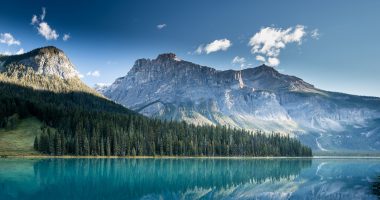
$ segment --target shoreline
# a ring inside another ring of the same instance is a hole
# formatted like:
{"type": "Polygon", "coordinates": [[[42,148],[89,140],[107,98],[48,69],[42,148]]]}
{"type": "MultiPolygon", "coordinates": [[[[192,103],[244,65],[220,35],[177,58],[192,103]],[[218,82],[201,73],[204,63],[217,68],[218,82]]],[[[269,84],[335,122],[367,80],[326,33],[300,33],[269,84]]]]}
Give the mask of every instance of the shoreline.
{"type": "Polygon", "coordinates": [[[19,158],[34,159],[32,158],[41,159],[97,159],[237,159],[235,160],[242,159],[380,159],[380,156],[323,156],[301,157],[294,157],[278,156],[280,157],[273,156],[257,157],[235,156],[230,157],[224,156],[78,156],[66,155],[62,156],[40,155],[0,155],[0,159],[13,158],[19,158]]]}

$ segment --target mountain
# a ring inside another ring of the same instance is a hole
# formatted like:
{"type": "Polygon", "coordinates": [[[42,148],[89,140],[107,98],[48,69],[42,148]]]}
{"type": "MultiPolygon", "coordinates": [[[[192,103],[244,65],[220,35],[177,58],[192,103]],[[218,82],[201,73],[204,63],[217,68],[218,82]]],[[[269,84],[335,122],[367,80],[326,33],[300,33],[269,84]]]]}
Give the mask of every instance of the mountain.
{"type": "Polygon", "coordinates": [[[152,156],[156,155],[177,156],[312,156],[311,149],[303,145],[296,139],[278,135],[265,135],[259,132],[255,134],[245,130],[211,126],[196,126],[181,122],[169,122],[149,118],[130,110],[103,97],[82,83],[75,68],[63,52],[55,47],[44,47],[22,55],[1,57],[0,88],[0,155],[28,155],[41,153],[53,155],[118,156],[152,156]]]}
{"type": "Polygon", "coordinates": [[[31,87],[35,89],[52,91],[57,92],[64,92],[77,91],[86,92],[94,94],[97,94],[97,92],[83,83],[79,78],[79,74],[76,70],[74,65],[70,61],[63,51],[53,46],[49,46],[36,49],[24,54],[7,56],[0,56],[0,81],[25,86],[31,87]]]}
{"type": "Polygon", "coordinates": [[[264,65],[239,71],[233,70],[222,71],[181,60],[173,53],[159,55],[156,59],[138,59],[126,76],[116,79],[114,83],[101,91],[106,97],[133,110],[150,117],[171,120],[184,121],[195,124],[202,124],[223,125],[254,130],[259,129],[267,131],[274,131],[289,134],[298,138],[305,144],[311,146],[314,150],[324,152],[347,152],[351,151],[360,152],[367,152],[380,151],[380,98],[350,95],[341,93],[331,92],[319,89],[297,77],[283,74],[271,67],[264,65]]]}
{"type": "Polygon", "coordinates": [[[94,88],[97,92],[102,93],[109,87],[109,84],[102,83],[98,83],[94,85],[94,88]]]}

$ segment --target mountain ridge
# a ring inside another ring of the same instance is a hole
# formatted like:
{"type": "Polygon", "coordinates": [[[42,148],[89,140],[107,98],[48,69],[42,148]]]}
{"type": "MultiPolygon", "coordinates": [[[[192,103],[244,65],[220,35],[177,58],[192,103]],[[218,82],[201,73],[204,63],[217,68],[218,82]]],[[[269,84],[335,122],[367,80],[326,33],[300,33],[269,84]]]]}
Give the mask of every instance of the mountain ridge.
{"type": "Polygon", "coordinates": [[[326,151],[347,151],[351,149],[349,145],[355,139],[361,140],[353,147],[362,150],[380,150],[379,136],[380,128],[376,121],[380,116],[380,98],[351,95],[321,90],[295,76],[282,74],[273,68],[265,65],[241,70],[227,70],[223,71],[179,59],[174,53],[161,54],[154,59],[138,59],[126,76],[118,78],[113,84],[103,90],[104,95],[114,101],[147,116],[168,120],[175,120],[198,124],[224,125],[252,130],[260,129],[266,131],[282,132],[299,138],[315,150],[326,151]],[[365,132],[376,132],[367,138],[365,132]]]}
{"type": "MultiPolygon", "coordinates": [[[[0,153],[7,155],[28,155],[35,153],[32,149],[44,154],[59,156],[64,155],[105,156],[153,156],[157,155],[170,156],[312,156],[312,150],[295,139],[275,134],[268,136],[258,132],[254,134],[247,130],[210,126],[197,126],[181,122],[170,122],[148,118],[105,98],[86,86],[75,73],[75,68],[63,52],[55,47],[45,47],[22,55],[1,57],[0,88],[0,129],[1,133],[0,140],[5,140],[7,145],[1,146],[0,153]],[[25,122],[31,118],[36,118],[34,128],[29,136],[19,128],[19,124],[25,122]],[[7,137],[13,133],[19,133],[17,137],[7,137]],[[21,148],[31,150],[20,152],[21,148]],[[33,142],[31,137],[35,137],[33,142]]],[[[165,60],[168,58],[159,58],[165,60]]]]}

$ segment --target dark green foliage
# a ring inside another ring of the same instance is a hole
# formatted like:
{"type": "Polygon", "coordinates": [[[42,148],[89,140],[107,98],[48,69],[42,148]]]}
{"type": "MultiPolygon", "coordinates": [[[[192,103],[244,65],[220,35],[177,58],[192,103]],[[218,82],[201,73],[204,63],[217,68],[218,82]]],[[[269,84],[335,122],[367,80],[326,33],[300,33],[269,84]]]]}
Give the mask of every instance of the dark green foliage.
{"type": "Polygon", "coordinates": [[[47,125],[41,128],[42,134],[35,139],[34,148],[41,152],[52,155],[85,155],[128,156],[145,155],[152,156],[156,155],[197,156],[311,156],[311,149],[302,145],[298,140],[276,134],[266,135],[260,132],[253,133],[243,130],[217,126],[197,126],[179,122],[167,122],[156,119],[150,119],[138,114],[108,100],[84,93],[75,92],[63,94],[36,90],[8,84],[0,83],[0,101],[1,105],[0,112],[0,125],[4,126],[8,118],[16,113],[22,118],[31,115],[35,116],[47,125]]]}

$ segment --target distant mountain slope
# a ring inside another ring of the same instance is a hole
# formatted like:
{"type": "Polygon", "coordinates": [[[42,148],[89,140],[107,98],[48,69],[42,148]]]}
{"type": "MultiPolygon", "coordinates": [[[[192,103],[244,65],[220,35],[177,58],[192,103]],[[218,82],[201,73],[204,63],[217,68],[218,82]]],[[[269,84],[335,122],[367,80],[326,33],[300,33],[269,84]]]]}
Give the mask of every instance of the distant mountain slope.
{"type": "Polygon", "coordinates": [[[297,136],[305,143],[320,151],[380,151],[380,98],[358,96],[326,91],[319,89],[297,77],[282,74],[271,67],[263,65],[255,68],[250,68],[239,71],[232,70],[220,71],[214,69],[178,59],[175,54],[161,54],[155,59],[140,59],[136,61],[133,67],[126,76],[119,78],[111,85],[102,91],[105,96],[129,108],[148,116],[171,120],[182,120],[196,124],[218,124],[254,130],[259,129],[267,131],[279,131],[297,136]]]}
{"type": "Polygon", "coordinates": [[[58,92],[66,92],[77,91],[86,92],[94,94],[97,94],[97,92],[83,83],[80,79],[79,75],[74,66],[62,50],[52,46],[49,46],[36,49],[24,54],[8,56],[0,56],[0,81],[30,87],[37,89],[58,92]]]}

